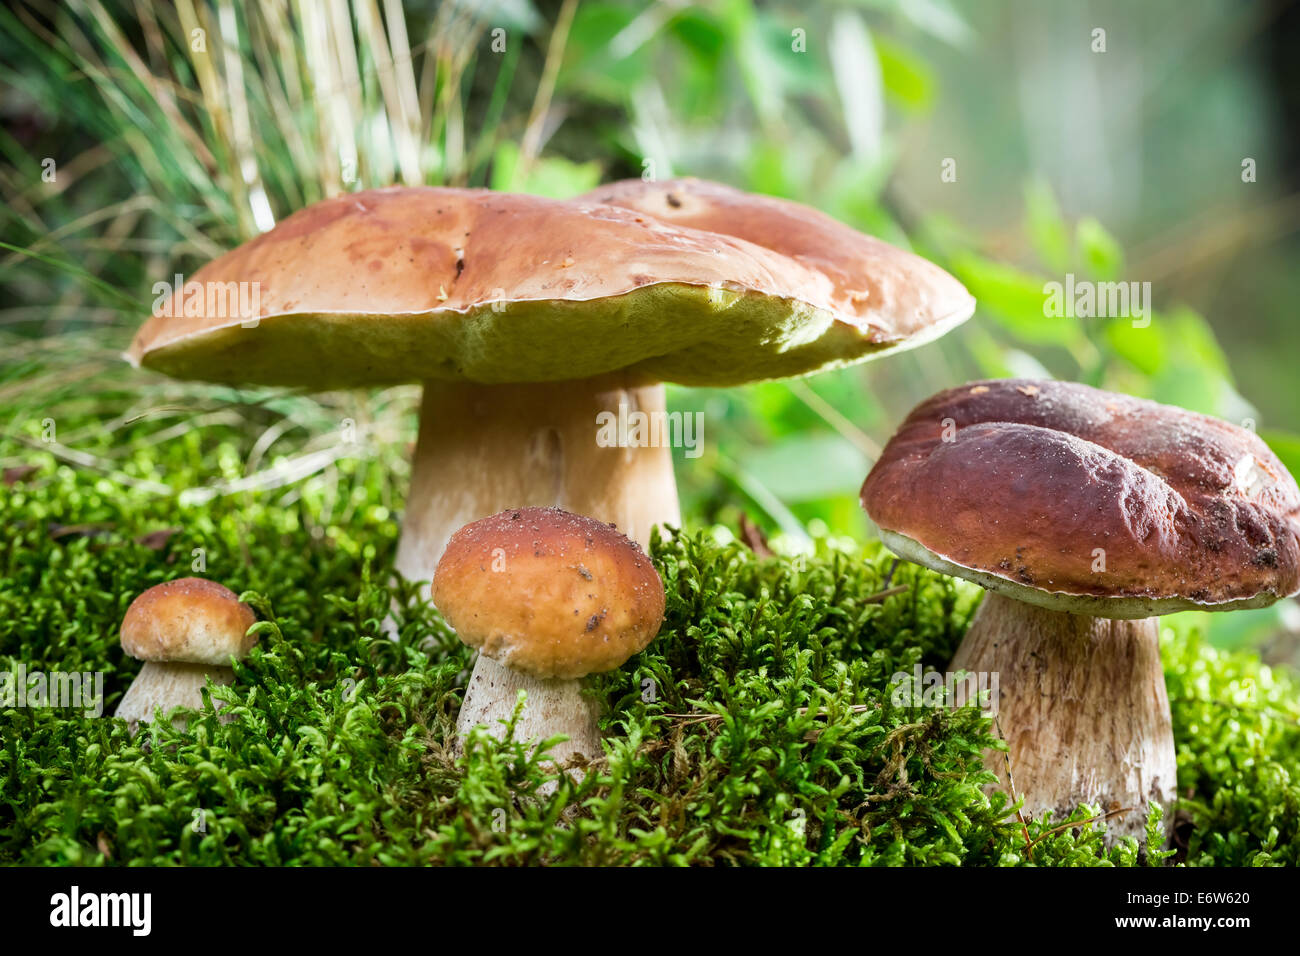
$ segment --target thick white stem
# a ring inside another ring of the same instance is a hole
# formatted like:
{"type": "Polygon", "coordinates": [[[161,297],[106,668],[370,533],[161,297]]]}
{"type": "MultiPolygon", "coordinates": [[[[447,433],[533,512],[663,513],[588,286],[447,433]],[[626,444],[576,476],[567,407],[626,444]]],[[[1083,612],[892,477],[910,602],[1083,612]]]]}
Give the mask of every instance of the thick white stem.
{"type": "Polygon", "coordinates": [[[498,739],[505,739],[505,722],[512,716],[520,689],[526,691],[526,702],[515,730],[515,740],[536,742],[560,734],[567,735],[569,739],[552,747],[548,754],[561,767],[573,756],[581,754],[589,761],[602,755],[597,706],[582,694],[581,680],[544,680],[527,676],[502,665],[480,653],[471,676],[457,722],[458,743],[462,745],[473,727],[483,725],[498,739]]]}
{"type": "Polygon", "coordinates": [[[1106,820],[1110,841],[1119,836],[1142,836],[1150,801],[1160,804],[1167,814],[1176,792],[1176,760],[1170,709],[1159,652],[1157,619],[1109,620],[1043,609],[994,593],[987,594],[950,668],[998,676],[997,720],[1008,744],[1009,754],[991,750],[984,755],[987,767],[999,776],[999,788],[1009,793],[1007,761],[1017,795],[1025,799],[1024,812],[1031,817],[1052,809],[1058,821],[1085,802],[1107,811],[1128,809],[1106,820]]]}
{"type": "MultiPolygon", "coordinates": [[[[156,708],[161,708],[164,715],[178,706],[198,710],[203,706],[201,693],[209,677],[217,685],[227,685],[233,682],[233,670],[229,667],[198,664],[150,661],[145,663],[116,709],[115,716],[128,720],[134,733],[139,722],[152,722],[156,708]]],[[[173,725],[184,730],[184,721],[177,721],[173,725]]],[[[214,709],[220,709],[222,702],[214,701],[214,709]]]]}
{"type": "Polygon", "coordinates": [[[469,522],[514,507],[553,506],[615,524],[625,534],[647,546],[652,525],[680,525],[680,514],[668,443],[623,447],[603,441],[600,415],[643,412],[653,415],[665,412],[664,386],[633,386],[620,374],[593,379],[522,385],[487,385],[429,382],[425,386],[419,435],[395,567],[410,580],[430,580],[450,535],[469,522]]]}

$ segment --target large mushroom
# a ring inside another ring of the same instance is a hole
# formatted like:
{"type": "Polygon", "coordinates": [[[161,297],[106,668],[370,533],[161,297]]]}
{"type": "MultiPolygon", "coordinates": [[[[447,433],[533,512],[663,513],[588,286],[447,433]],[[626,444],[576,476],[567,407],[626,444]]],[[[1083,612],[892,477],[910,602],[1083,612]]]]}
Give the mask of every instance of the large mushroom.
{"type": "Polygon", "coordinates": [[[256,620],[254,612],[226,587],[209,580],[194,577],[177,579],[151,587],[132,600],[121,626],[121,646],[128,656],[145,662],[119,704],[114,716],[126,719],[133,729],[141,722],[151,722],[157,709],[165,715],[179,707],[197,710],[202,707],[202,691],[210,680],[217,686],[233,682],[232,659],[243,659],[258,642],[257,634],[247,635],[256,620]]]}
{"type": "Polygon", "coordinates": [[[396,566],[410,579],[428,580],[452,531],[470,521],[512,506],[553,505],[608,521],[645,545],[654,524],[680,524],[670,451],[665,442],[608,442],[601,415],[664,412],[663,382],[721,386],[814,372],[928,341],[970,317],[974,301],[956,280],[932,264],[800,205],[688,179],[662,184],[618,183],[574,202],[452,188],[390,188],[344,195],[314,204],[199,270],[138,332],[127,355],[131,362],[175,376],[221,382],[337,388],[412,381],[425,383],[419,436],[396,566]],[[227,306],[242,282],[257,315],[241,315],[227,306]]]}
{"type": "Polygon", "coordinates": [[[610,525],[554,508],[513,509],[473,522],[453,534],[434,574],[432,591],[435,604],[463,642],[479,650],[457,723],[458,739],[462,744],[472,727],[483,725],[499,737],[515,709],[519,690],[526,691],[526,703],[515,732],[520,740],[537,741],[562,734],[569,738],[550,750],[550,758],[562,765],[579,753],[589,760],[601,753],[597,707],[582,694],[582,677],[618,668],[655,638],[664,617],[665,597],[660,576],[641,548],[610,525]]]}
{"type": "MultiPolygon", "coordinates": [[[[1085,802],[1117,815],[1109,822],[1112,836],[1141,834],[1150,801],[1168,808],[1176,792],[1176,764],[1169,707],[1160,660],[1156,616],[1185,609],[1218,611],[1265,606],[1300,589],[1300,489],[1280,461],[1253,432],[1178,408],[1059,381],[1000,380],[975,383],[939,393],[912,410],[864,482],[862,501],[888,547],[907,560],[976,582],[989,590],[950,666],[953,670],[999,675],[997,713],[1008,747],[1012,781],[1028,812],[1067,814],[1085,802]]],[[[1007,790],[1006,757],[990,752],[987,762],[1007,790]]]]}

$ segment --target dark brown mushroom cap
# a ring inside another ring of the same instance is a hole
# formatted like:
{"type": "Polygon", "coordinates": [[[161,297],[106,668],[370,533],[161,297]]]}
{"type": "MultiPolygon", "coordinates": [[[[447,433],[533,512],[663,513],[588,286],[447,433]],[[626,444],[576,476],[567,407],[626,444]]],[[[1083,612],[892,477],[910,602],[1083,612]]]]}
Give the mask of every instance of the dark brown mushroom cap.
{"type": "Polygon", "coordinates": [[[434,603],[462,640],[502,664],[535,677],[573,679],[619,667],[654,638],[663,620],[665,601],[662,583],[652,563],[639,546],[611,525],[553,508],[530,507],[506,511],[469,523],[452,536],[437,567],[431,587],[434,603]]]}
{"type": "Polygon", "coordinates": [[[625,369],[647,382],[722,385],[807,373],[927,341],[969,317],[974,301],[955,279],[913,254],[864,236],[808,208],[715,187],[732,212],[753,211],[745,223],[799,230],[800,244],[788,252],[756,241],[764,229],[693,228],[617,205],[464,189],[397,187],[349,194],[316,203],[200,269],[186,284],[143,324],[126,355],[130,361],[177,377],[324,388],[431,379],[488,383],[535,382],[583,378],[625,369]],[[250,314],[239,310],[241,288],[250,314]]]}
{"type": "Polygon", "coordinates": [[[247,631],[257,621],[253,611],[229,589],[213,581],[191,577],[178,579],[154,586],[136,597],[127,610],[121,629],[121,645],[127,654],[138,660],[228,666],[232,657],[243,658],[258,642],[257,635],[248,636],[247,631]]]}
{"type": "Polygon", "coordinates": [[[884,450],[862,488],[862,503],[889,546],[902,556],[1039,605],[1104,617],[1142,617],[1177,610],[1262,606],[1300,590],[1300,488],[1276,456],[1254,432],[1189,411],[1073,383],[1045,380],[992,380],[941,392],[914,409],[884,450]]]}

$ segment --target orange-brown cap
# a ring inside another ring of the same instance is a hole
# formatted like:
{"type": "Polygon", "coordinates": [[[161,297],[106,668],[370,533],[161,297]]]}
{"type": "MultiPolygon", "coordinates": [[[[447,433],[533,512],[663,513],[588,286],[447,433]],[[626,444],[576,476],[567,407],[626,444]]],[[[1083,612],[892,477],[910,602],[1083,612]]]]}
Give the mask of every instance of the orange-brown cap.
{"type": "Polygon", "coordinates": [[[1263,606],[1300,590],[1300,488],[1281,462],[1254,432],[1182,409],[1060,381],[998,380],[974,383],[939,393],[915,408],[883,451],[862,488],[862,502],[889,547],[903,557],[1041,606],[1104,617],[1136,618],[1186,609],[1218,610],[1263,606]]]}
{"type": "Polygon", "coordinates": [[[162,583],[143,592],[129,606],[121,627],[121,644],[127,655],[140,660],[162,662],[179,662],[220,666],[229,664],[232,657],[243,658],[258,641],[257,635],[248,636],[246,632],[256,621],[253,611],[229,589],[213,581],[190,577],[162,583]]]}
{"type": "Polygon", "coordinates": [[[432,590],[434,603],[463,641],[499,663],[538,678],[572,679],[617,668],[654,639],[663,620],[665,601],[662,583],[652,563],[639,546],[610,525],[554,508],[531,507],[505,511],[467,524],[452,536],[435,572],[432,590]]]}
{"type": "Polygon", "coordinates": [[[471,189],[394,187],[345,195],[316,203],[212,262],[160,300],[127,351],[130,361],[185,379],[328,387],[433,379],[495,383],[565,380],[625,370],[645,380],[721,386],[810,372],[926,341],[970,317],[974,301],[958,282],[922,258],[867,237],[804,206],[694,181],[680,187],[694,205],[713,203],[713,214],[688,224],[614,203],[630,201],[627,185],[606,187],[607,204],[590,199],[565,201],[471,189]],[[788,237],[778,242],[765,237],[777,229],[788,237]]]}

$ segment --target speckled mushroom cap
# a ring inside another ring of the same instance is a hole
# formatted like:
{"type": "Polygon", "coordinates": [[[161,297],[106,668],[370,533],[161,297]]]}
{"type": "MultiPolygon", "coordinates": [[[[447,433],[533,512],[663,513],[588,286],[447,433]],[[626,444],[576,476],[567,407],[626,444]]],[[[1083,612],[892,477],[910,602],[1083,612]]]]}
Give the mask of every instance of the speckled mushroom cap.
{"type": "Polygon", "coordinates": [[[138,660],[228,666],[232,657],[242,659],[258,642],[258,635],[247,636],[246,632],[257,621],[253,611],[229,589],[213,581],[190,577],[159,584],[140,594],[129,606],[121,627],[121,645],[127,654],[138,660]]]}
{"type": "Polygon", "coordinates": [[[1044,380],[993,380],[940,392],[914,409],[885,448],[862,488],[862,503],[891,549],[905,558],[1040,606],[1101,617],[1138,618],[1187,609],[1217,610],[1263,606],[1300,590],[1300,490],[1282,463],[1254,433],[1205,415],[1072,383],[1044,380]]]}
{"type": "Polygon", "coordinates": [[[724,385],[811,372],[928,341],[971,316],[974,300],[955,279],[922,258],[867,237],[807,207],[696,181],[680,187],[692,210],[713,209],[688,224],[612,203],[634,201],[626,183],[605,188],[611,204],[588,200],[562,201],[482,190],[396,187],[349,194],[316,203],[200,269],[143,324],[126,355],[131,362],[181,378],[325,388],[432,379],[496,383],[578,379],[626,369],[635,380],[724,385]],[[779,230],[787,237],[779,243],[765,237],[779,230]],[[238,309],[241,287],[250,314],[238,309]]]}
{"type": "Polygon", "coordinates": [[[452,536],[436,569],[431,590],[435,604],[463,641],[499,663],[537,678],[573,679],[619,667],[656,637],[666,608],[662,583],[653,565],[639,546],[610,525],[554,508],[523,508],[503,512],[469,523],[452,536]]]}

